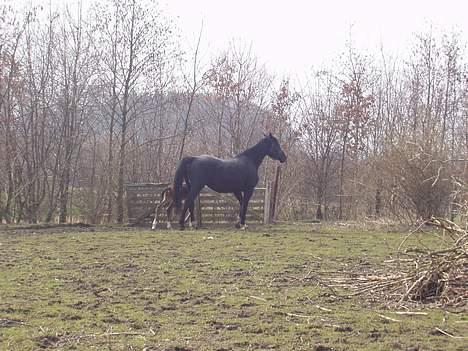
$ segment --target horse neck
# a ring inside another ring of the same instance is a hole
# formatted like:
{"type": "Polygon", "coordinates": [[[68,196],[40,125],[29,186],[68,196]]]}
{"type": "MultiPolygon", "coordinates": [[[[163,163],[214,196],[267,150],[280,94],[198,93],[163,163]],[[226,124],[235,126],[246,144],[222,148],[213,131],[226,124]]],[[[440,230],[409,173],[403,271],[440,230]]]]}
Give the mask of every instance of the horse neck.
{"type": "Polygon", "coordinates": [[[243,156],[248,158],[252,161],[253,161],[257,168],[258,169],[267,154],[266,148],[263,142],[261,140],[260,142],[238,155],[237,157],[243,156]]]}

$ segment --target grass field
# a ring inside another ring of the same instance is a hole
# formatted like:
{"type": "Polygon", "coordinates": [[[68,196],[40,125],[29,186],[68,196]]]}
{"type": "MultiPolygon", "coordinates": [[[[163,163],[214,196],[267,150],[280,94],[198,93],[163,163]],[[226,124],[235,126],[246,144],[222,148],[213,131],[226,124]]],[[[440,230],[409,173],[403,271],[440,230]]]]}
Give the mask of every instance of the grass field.
{"type": "Polygon", "coordinates": [[[325,227],[308,224],[256,226],[245,232],[225,229],[190,231],[159,231],[99,228],[74,229],[8,230],[0,231],[0,350],[33,350],[48,349],[71,350],[312,350],[320,351],[335,350],[467,350],[468,339],[453,338],[435,331],[437,327],[456,336],[468,336],[468,314],[423,305],[411,310],[427,312],[421,315],[398,315],[382,301],[371,301],[366,297],[337,298],[329,289],[309,277],[357,271],[379,265],[393,254],[406,233],[325,227]]]}

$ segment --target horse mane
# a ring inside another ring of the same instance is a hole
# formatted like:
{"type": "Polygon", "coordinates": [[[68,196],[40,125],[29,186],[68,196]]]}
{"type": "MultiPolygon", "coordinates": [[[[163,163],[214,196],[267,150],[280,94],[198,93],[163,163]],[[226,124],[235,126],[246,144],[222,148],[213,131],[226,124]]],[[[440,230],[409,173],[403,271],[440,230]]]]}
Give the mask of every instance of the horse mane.
{"type": "Polygon", "coordinates": [[[269,136],[266,136],[259,141],[259,142],[235,156],[235,158],[239,158],[243,156],[245,156],[251,159],[259,166],[263,160],[266,154],[267,150],[267,145],[266,145],[269,140],[269,136]]]}

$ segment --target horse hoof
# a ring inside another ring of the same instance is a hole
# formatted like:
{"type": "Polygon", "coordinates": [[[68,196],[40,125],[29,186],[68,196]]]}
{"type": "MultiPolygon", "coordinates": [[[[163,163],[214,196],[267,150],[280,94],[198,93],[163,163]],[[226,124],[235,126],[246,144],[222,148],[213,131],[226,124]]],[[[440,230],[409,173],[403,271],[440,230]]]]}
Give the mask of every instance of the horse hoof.
{"type": "Polygon", "coordinates": [[[241,230],[245,231],[246,230],[248,226],[247,225],[243,225],[241,228],[241,230]]]}
{"type": "Polygon", "coordinates": [[[240,223],[236,223],[235,226],[235,228],[240,229],[241,227],[240,223]]]}

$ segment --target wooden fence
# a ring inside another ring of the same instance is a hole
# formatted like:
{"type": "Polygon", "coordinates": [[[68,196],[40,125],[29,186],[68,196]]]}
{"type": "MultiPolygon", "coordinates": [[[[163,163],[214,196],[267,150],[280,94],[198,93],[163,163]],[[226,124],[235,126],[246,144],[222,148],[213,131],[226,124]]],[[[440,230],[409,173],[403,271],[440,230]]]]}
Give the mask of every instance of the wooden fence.
{"type": "MultiPolygon", "coordinates": [[[[128,223],[133,224],[139,222],[144,225],[148,225],[152,222],[154,211],[147,216],[144,215],[157,205],[161,200],[160,193],[170,184],[166,183],[140,183],[136,184],[127,184],[126,188],[128,223]]],[[[236,223],[239,211],[239,203],[233,194],[223,194],[217,193],[208,188],[204,188],[199,195],[199,200],[200,207],[194,211],[200,215],[202,224],[211,223],[236,223]]],[[[269,204],[269,191],[265,188],[256,188],[252,197],[249,203],[246,219],[246,223],[269,223],[270,208],[264,204],[269,204]]],[[[166,213],[162,209],[159,214],[159,221],[166,222],[166,213]]],[[[173,214],[173,221],[175,222],[179,219],[173,214]]]]}

